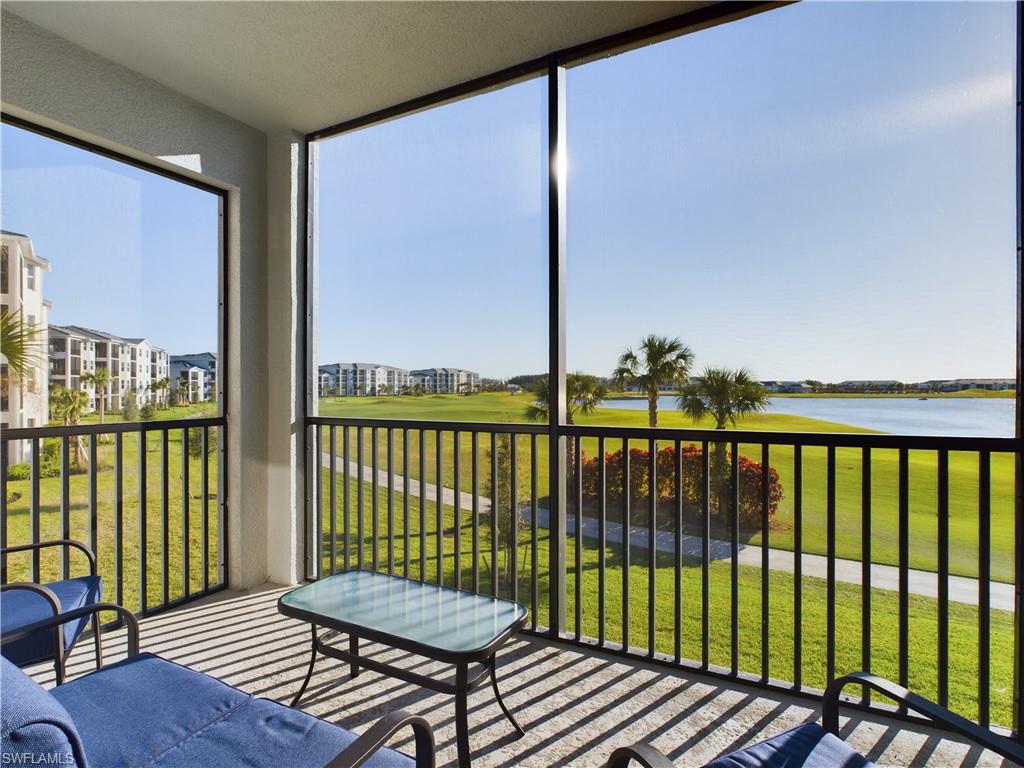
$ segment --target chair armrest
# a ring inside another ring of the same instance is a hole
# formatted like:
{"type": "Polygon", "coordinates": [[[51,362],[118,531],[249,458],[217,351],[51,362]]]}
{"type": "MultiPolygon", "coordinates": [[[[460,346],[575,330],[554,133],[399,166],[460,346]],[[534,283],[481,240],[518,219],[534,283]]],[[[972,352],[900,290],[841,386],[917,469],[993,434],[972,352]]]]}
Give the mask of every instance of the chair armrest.
{"type": "Polygon", "coordinates": [[[62,539],[14,546],[0,549],[0,555],[5,555],[27,551],[35,551],[50,547],[60,546],[66,549],[71,548],[75,548],[83,552],[86,556],[88,560],[90,568],[90,575],[97,576],[96,559],[94,552],[86,545],[80,542],[73,540],[62,539]]]}
{"type": "Polygon", "coordinates": [[[613,751],[605,768],[627,768],[633,760],[645,768],[674,768],[673,764],[668,758],[655,748],[645,743],[637,743],[632,745],[618,748],[613,751]]]}
{"type": "MultiPolygon", "coordinates": [[[[118,605],[110,603],[97,603],[71,610],[24,626],[3,635],[0,639],[3,643],[16,641],[42,630],[60,627],[64,624],[84,616],[89,616],[102,612],[115,612],[126,621],[128,628],[127,638],[128,648],[127,657],[136,656],[139,652],[139,625],[135,616],[128,610],[118,605]]],[[[15,585],[5,585],[9,587],[15,585]]]]}
{"type": "Polygon", "coordinates": [[[1019,764],[1024,764],[1024,748],[1016,744],[1011,740],[967,719],[884,678],[866,672],[856,672],[837,678],[830,683],[824,695],[822,723],[826,730],[838,736],[839,728],[839,708],[843,687],[854,684],[865,686],[925,716],[938,725],[956,733],[1019,764]]]}
{"type": "Polygon", "coordinates": [[[407,725],[412,727],[415,739],[415,768],[435,768],[435,746],[432,728],[427,720],[421,717],[412,715],[403,710],[397,710],[377,720],[374,724],[327,764],[324,768],[359,768],[399,730],[407,725]]]}

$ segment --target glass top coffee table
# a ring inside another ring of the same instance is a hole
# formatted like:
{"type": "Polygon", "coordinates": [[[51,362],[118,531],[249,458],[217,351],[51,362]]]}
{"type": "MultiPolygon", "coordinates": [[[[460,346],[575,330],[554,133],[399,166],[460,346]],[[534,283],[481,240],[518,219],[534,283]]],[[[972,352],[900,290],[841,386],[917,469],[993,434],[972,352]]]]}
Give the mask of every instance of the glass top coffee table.
{"type": "Polygon", "coordinates": [[[277,601],[282,614],[311,624],[312,646],[310,664],[303,684],[291,703],[297,705],[309,683],[318,653],[350,663],[350,674],[355,678],[361,666],[434,690],[455,695],[458,761],[461,768],[470,766],[467,707],[467,694],[489,676],[498,704],[521,737],[524,732],[501,699],[495,672],[495,653],[526,623],[527,609],[519,603],[370,571],[356,570],[336,574],[288,592],[277,601]],[[359,639],[373,641],[455,666],[454,680],[440,680],[359,655],[359,639]],[[349,635],[348,651],[326,642],[340,634],[349,635]],[[318,626],[328,631],[318,635],[318,626]]]}

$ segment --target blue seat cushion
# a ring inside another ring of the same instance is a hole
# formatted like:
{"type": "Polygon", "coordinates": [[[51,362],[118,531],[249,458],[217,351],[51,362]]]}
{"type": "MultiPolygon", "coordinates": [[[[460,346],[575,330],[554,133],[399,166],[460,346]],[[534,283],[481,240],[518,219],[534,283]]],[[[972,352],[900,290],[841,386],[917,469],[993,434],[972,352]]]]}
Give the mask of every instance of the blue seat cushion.
{"type": "MultiPolygon", "coordinates": [[[[55,688],[52,693],[75,721],[89,763],[106,768],[131,768],[137,766],[178,766],[182,768],[223,765],[275,768],[321,768],[356,738],[352,733],[307,714],[268,700],[257,699],[209,676],[150,654],[141,654],[55,688]]],[[[365,765],[375,768],[407,768],[415,762],[398,752],[384,748],[365,765]]]]}
{"type": "MultiPolygon", "coordinates": [[[[24,589],[10,589],[3,592],[0,601],[0,635],[53,616],[52,605],[40,594],[24,589]]],[[[62,612],[100,602],[102,595],[102,584],[100,576],[84,576],[42,585],[53,591],[59,601],[62,612]]],[[[3,646],[2,654],[20,667],[54,658],[53,630],[45,630],[3,646]]],[[[67,623],[63,627],[64,650],[68,649],[88,625],[91,617],[85,616],[67,623]]]]}
{"type": "Polygon", "coordinates": [[[90,764],[111,768],[147,765],[191,735],[223,717],[249,700],[249,695],[215,679],[150,654],[141,654],[71,681],[54,689],[52,694],[62,704],[76,724],[90,764]]]}
{"type": "MultiPolygon", "coordinates": [[[[253,698],[201,732],[160,756],[154,765],[163,768],[195,768],[199,766],[244,766],[254,768],[321,768],[355,740],[355,734],[305,713],[268,700],[253,698]]],[[[414,761],[405,754],[383,747],[364,764],[368,768],[412,768],[414,761]]]]}
{"type": "Polygon", "coordinates": [[[722,756],[708,764],[705,768],[873,768],[873,764],[816,723],[802,725],[744,749],[722,756]]]}
{"type": "Polygon", "coordinates": [[[0,658],[0,756],[0,763],[7,765],[52,765],[88,767],[83,745],[71,716],[57,700],[6,658],[0,658]]]}

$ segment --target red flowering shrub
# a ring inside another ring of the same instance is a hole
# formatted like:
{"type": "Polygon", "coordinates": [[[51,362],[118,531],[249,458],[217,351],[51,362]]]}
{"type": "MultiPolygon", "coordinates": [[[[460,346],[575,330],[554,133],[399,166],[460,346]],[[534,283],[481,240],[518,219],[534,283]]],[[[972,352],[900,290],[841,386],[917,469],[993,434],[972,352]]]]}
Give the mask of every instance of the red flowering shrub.
{"type": "MultiPolygon", "coordinates": [[[[741,454],[738,460],[740,522],[746,528],[759,526],[761,521],[762,497],[762,464],[741,454]]],[[[699,507],[702,501],[703,477],[703,448],[693,445],[683,445],[679,453],[679,485],[685,509],[699,507]]],[[[651,458],[648,449],[630,448],[629,453],[629,490],[633,515],[641,517],[646,513],[646,505],[651,482],[651,458]]],[[[659,450],[655,459],[656,495],[658,502],[670,502],[676,499],[677,456],[674,444],[659,450]]],[[[605,486],[609,508],[622,504],[624,462],[621,450],[605,454],[605,486]]],[[[724,467],[715,469],[716,457],[710,456],[712,515],[720,513],[718,507],[727,504],[731,496],[729,471],[731,458],[726,450],[724,467]]],[[[584,454],[581,458],[582,488],[585,497],[593,501],[600,494],[599,461],[584,454]]],[[[773,520],[784,494],[776,469],[768,467],[768,501],[769,521],[773,520]]]]}

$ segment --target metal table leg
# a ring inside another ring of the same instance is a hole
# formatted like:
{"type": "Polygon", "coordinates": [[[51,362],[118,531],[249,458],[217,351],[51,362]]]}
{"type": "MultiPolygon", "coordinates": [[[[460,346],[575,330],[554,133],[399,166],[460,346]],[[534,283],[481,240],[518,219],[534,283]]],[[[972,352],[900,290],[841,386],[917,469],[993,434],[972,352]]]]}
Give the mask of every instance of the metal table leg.
{"type": "Polygon", "coordinates": [[[468,731],[468,708],[467,704],[468,684],[468,664],[458,664],[456,674],[456,716],[455,720],[457,737],[458,768],[471,768],[471,761],[468,731]]]}
{"type": "Polygon", "coordinates": [[[311,656],[309,666],[304,680],[299,690],[289,705],[294,708],[297,705],[305,691],[311,678],[317,656],[317,643],[316,626],[311,624],[311,633],[312,637],[311,644],[311,656]]]}
{"type": "Polygon", "coordinates": [[[490,677],[495,696],[501,709],[520,737],[524,736],[525,732],[516,720],[504,702],[498,687],[496,676],[496,656],[492,656],[489,663],[490,669],[490,677]]]}
{"type": "MultiPolygon", "coordinates": [[[[359,638],[353,635],[349,635],[349,643],[350,653],[358,657],[359,653],[359,638]]],[[[354,661],[350,663],[350,676],[353,678],[357,677],[359,673],[359,665],[354,661]]]]}

